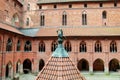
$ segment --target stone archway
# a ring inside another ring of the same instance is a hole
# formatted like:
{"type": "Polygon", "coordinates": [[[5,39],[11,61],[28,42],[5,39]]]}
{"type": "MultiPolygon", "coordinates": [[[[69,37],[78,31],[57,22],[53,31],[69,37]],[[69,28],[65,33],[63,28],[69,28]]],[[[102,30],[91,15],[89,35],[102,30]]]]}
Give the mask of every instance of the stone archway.
{"type": "Polygon", "coordinates": [[[89,64],[87,60],[83,59],[82,59],[78,62],[77,66],[80,71],[89,71],[89,64]]]}
{"type": "Polygon", "coordinates": [[[120,62],[116,59],[112,59],[109,63],[109,71],[116,71],[114,72],[118,71],[116,70],[120,68],[119,63],[120,62]]]}
{"type": "Polygon", "coordinates": [[[30,72],[31,72],[32,68],[32,64],[30,60],[29,59],[25,59],[27,60],[24,60],[23,65],[23,72],[26,74],[30,72]]]}
{"type": "Polygon", "coordinates": [[[98,59],[94,61],[93,66],[93,71],[104,71],[104,64],[103,60],[99,59],[98,59]]]}
{"type": "Polygon", "coordinates": [[[40,59],[39,64],[39,71],[41,71],[45,65],[45,63],[43,59],[40,59]]]}

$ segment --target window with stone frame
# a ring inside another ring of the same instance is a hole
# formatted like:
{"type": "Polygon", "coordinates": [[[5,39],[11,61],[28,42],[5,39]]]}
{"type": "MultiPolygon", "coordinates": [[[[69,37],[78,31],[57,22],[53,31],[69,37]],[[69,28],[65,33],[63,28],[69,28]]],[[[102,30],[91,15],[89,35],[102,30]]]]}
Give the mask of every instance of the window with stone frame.
{"type": "Polygon", "coordinates": [[[97,41],[95,44],[95,52],[102,52],[102,46],[100,41],[97,41]]]}
{"type": "Polygon", "coordinates": [[[112,41],[110,44],[110,52],[117,52],[117,45],[115,41],[112,41]]]}
{"type": "Polygon", "coordinates": [[[24,50],[25,52],[33,50],[32,49],[32,45],[30,41],[26,41],[24,46],[24,50]]]}
{"type": "Polygon", "coordinates": [[[69,41],[67,41],[64,46],[65,46],[65,50],[68,52],[71,52],[72,49],[71,44],[69,41]]]}
{"type": "Polygon", "coordinates": [[[39,52],[45,52],[45,44],[42,40],[39,44],[39,52]]]}
{"type": "Polygon", "coordinates": [[[40,14],[40,26],[45,26],[45,16],[43,12],[40,14]]]}
{"type": "Polygon", "coordinates": [[[82,25],[87,25],[87,15],[86,11],[83,11],[82,14],[82,25]]]}
{"type": "Polygon", "coordinates": [[[30,4],[27,5],[27,10],[30,10],[30,4]]]}
{"type": "Polygon", "coordinates": [[[64,11],[62,15],[62,25],[65,26],[67,25],[67,13],[64,11]]]}
{"type": "Polygon", "coordinates": [[[55,41],[53,41],[51,46],[51,50],[52,52],[55,51],[56,47],[57,49],[58,43],[55,41]]]}
{"type": "Polygon", "coordinates": [[[10,38],[8,38],[6,45],[6,51],[12,51],[12,39],[10,38]]]}
{"type": "Polygon", "coordinates": [[[26,26],[29,26],[29,22],[30,24],[29,20],[30,21],[28,17],[26,20],[26,26]]]}
{"type": "Polygon", "coordinates": [[[87,52],[87,49],[86,44],[83,40],[80,44],[80,49],[79,47],[80,52],[87,52]]]}
{"type": "Polygon", "coordinates": [[[103,19],[107,19],[107,12],[105,11],[102,12],[102,17],[103,19]]]}
{"type": "Polygon", "coordinates": [[[18,40],[17,45],[17,50],[15,51],[20,51],[21,45],[20,40],[18,40]]]}

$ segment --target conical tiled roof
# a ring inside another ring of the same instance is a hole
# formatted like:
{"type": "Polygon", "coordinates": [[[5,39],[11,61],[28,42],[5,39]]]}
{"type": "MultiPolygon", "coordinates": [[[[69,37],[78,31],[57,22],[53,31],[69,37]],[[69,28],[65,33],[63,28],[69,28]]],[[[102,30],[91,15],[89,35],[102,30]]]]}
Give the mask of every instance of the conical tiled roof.
{"type": "Polygon", "coordinates": [[[59,36],[58,40],[58,44],[59,43],[57,48],[50,58],[47,63],[43,69],[38,75],[36,79],[37,80],[86,80],[80,73],[73,63],[70,59],[67,52],[66,51],[62,45],[63,39],[62,40],[63,36],[62,36],[60,31],[60,36],[58,31],[58,33],[58,38],[59,36]]]}

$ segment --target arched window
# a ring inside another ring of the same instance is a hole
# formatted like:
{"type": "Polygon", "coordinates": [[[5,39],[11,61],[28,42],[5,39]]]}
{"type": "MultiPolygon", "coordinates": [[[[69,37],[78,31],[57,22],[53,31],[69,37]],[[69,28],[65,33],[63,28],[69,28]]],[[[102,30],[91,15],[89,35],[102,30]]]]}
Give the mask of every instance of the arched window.
{"type": "Polygon", "coordinates": [[[39,44],[39,52],[45,52],[45,44],[42,40],[39,44]]]}
{"type": "Polygon", "coordinates": [[[20,40],[18,40],[17,45],[17,51],[20,51],[20,47],[21,45],[20,40]]]}
{"type": "Polygon", "coordinates": [[[86,44],[83,40],[80,44],[80,52],[86,52],[87,51],[86,44]]]}
{"type": "Polygon", "coordinates": [[[86,11],[83,11],[82,14],[82,25],[87,25],[87,16],[86,11]]]}
{"type": "Polygon", "coordinates": [[[6,51],[12,51],[12,39],[9,38],[7,41],[6,47],[6,51]]]}
{"type": "Polygon", "coordinates": [[[30,10],[30,4],[27,5],[27,10],[30,10]]]}
{"type": "Polygon", "coordinates": [[[107,17],[107,12],[105,11],[103,11],[102,16],[103,19],[106,19],[107,17]]]}
{"type": "Polygon", "coordinates": [[[26,26],[29,26],[29,18],[27,18],[26,21],[26,26]]]}
{"type": "Polygon", "coordinates": [[[31,51],[32,45],[31,47],[31,42],[29,41],[27,41],[25,42],[24,51],[31,51]]]}
{"type": "Polygon", "coordinates": [[[110,52],[117,52],[117,46],[115,41],[112,41],[110,44],[110,52]]]}
{"type": "Polygon", "coordinates": [[[71,52],[72,48],[71,49],[71,44],[68,40],[65,44],[65,49],[67,52],[71,52]]]}
{"type": "Polygon", "coordinates": [[[17,13],[13,15],[12,20],[12,24],[16,26],[19,26],[19,18],[17,13]]]}
{"type": "Polygon", "coordinates": [[[57,49],[58,43],[55,41],[53,41],[51,46],[51,50],[52,52],[55,51],[56,47],[57,49]]]}
{"type": "Polygon", "coordinates": [[[97,41],[95,44],[95,52],[102,52],[102,46],[100,41],[97,41]]]}
{"type": "Polygon", "coordinates": [[[67,25],[67,13],[64,11],[62,15],[62,24],[63,26],[67,25]]]}
{"type": "Polygon", "coordinates": [[[40,26],[44,26],[45,24],[45,17],[43,11],[40,16],[40,26]]]}

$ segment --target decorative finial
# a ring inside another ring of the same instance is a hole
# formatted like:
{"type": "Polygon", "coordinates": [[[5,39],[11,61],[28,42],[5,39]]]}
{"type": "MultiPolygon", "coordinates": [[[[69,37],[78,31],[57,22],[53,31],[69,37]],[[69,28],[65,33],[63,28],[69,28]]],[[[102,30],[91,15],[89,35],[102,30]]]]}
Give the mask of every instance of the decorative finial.
{"type": "Polygon", "coordinates": [[[63,33],[62,29],[58,29],[57,31],[58,35],[58,43],[61,44],[63,43],[63,33]]]}

